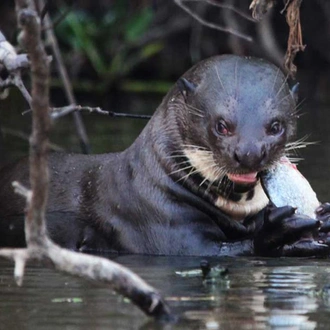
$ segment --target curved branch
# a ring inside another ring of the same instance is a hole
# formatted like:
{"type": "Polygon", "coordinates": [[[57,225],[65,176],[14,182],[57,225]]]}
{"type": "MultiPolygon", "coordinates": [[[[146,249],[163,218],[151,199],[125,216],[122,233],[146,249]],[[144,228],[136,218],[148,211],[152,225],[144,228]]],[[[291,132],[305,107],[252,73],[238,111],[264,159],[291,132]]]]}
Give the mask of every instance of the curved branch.
{"type": "Polygon", "coordinates": [[[232,5],[227,3],[221,3],[217,2],[214,0],[182,0],[185,1],[198,2],[202,1],[219,8],[227,9],[250,21],[255,22],[256,22],[256,20],[248,14],[247,14],[240,10],[236,8],[232,5]]]}
{"type": "Polygon", "coordinates": [[[232,34],[247,41],[252,42],[253,38],[245,34],[239,32],[230,28],[224,27],[207,21],[201,17],[197,14],[193,12],[190,8],[183,4],[183,0],[174,0],[175,3],[192,17],[198,21],[201,24],[210,28],[218,30],[223,32],[232,34]]]}

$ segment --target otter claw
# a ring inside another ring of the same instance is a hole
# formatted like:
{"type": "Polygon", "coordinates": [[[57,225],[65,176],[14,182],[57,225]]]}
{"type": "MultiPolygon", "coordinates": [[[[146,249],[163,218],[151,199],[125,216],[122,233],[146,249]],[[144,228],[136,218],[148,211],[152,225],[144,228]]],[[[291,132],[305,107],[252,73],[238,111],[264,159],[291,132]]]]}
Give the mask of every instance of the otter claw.
{"type": "Polygon", "coordinates": [[[321,216],[325,214],[330,212],[330,203],[324,203],[322,204],[315,210],[316,214],[321,216]]]}
{"type": "Polygon", "coordinates": [[[326,233],[330,232],[330,203],[323,203],[317,208],[315,212],[318,220],[319,220],[322,222],[321,226],[319,230],[320,233],[326,233]]]}
{"type": "Polygon", "coordinates": [[[329,253],[330,248],[328,245],[320,243],[312,239],[313,233],[321,227],[322,222],[318,219],[314,219],[304,215],[296,214],[294,208],[284,206],[286,207],[275,208],[271,207],[265,215],[264,224],[254,239],[254,247],[256,253],[265,256],[295,256],[320,256],[329,253]]]}
{"type": "Polygon", "coordinates": [[[319,232],[326,233],[330,231],[330,216],[327,216],[329,217],[325,220],[320,221],[322,222],[321,226],[319,230],[319,232]]]}
{"type": "Polygon", "coordinates": [[[283,256],[292,257],[309,257],[313,256],[322,257],[329,255],[330,249],[328,245],[320,243],[314,240],[301,240],[299,241],[294,243],[290,245],[285,245],[283,248],[283,256]]]}

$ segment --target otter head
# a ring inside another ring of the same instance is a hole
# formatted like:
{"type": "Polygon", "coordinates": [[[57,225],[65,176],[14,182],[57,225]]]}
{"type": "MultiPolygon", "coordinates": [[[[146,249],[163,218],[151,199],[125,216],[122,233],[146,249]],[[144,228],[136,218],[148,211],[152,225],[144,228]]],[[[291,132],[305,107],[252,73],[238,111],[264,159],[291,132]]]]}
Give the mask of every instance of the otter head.
{"type": "MultiPolygon", "coordinates": [[[[242,203],[242,194],[239,200],[237,194],[250,193],[258,184],[258,173],[269,168],[283,156],[285,151],[285,145],[294,134],[296,127],[296,106],[295,97],[290,91],[287,83],[287,79],[278,68],[264,60],[234,56],[222,56],[209,59],[196,66],[186,73],[179,82],[179,89],[182,93],[186,113],[185,120],[182,124],[182,150],[196,172],[200,175],[202,180],[211,187],[217,186],[217,193],[221,199],[229,200],[232,195],[232,200],[237,204],[242,203]]],[[[267,198],[258,196],[262,199],[261,205],[267,204],[267,198]]]]}

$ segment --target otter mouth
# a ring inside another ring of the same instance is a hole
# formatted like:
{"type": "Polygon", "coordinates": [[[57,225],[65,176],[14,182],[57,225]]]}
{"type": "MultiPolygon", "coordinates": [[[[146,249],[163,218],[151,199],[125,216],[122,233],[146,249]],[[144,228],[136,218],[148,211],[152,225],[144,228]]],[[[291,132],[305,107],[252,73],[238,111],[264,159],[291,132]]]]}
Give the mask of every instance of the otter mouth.
{"type": "Polygon", "coordinates": [[[235,174],[227,173],[227,176],[229,180],[238,185],[253,185],[257,183],[258,179],[258,172],[250,172],[252,173],[239,174],[235,174]]]}

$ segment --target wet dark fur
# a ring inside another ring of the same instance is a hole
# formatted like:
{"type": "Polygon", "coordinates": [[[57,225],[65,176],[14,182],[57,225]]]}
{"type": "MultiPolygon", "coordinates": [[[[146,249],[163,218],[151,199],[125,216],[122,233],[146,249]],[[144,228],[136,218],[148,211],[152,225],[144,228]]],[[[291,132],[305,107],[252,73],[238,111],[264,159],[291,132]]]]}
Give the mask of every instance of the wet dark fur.
{"type": "MultiPolygon", "coordinates": [[[[240,187],[235,187],[220,175],[216,179],[204,177],[202,169],[193,168],[184,150],[204,150],[212,152],[214,164],[225,169],[217,172],[245,173],[263,170],[279,159],[284,152],[284,146],[295,130],[295,104],[282,73],[272,65],[259,59],[247,59],[234,56],[215,57],[200,63],[183,75],[194,86],[185,90],[175,85],[168,93],[150,121],[131,147],[121,153],[98,155],[72,155],[56,153],[50,155],[51,180],[47,216],[47,228],[54,241],[66,247],[83,251],[90,250],[153,254],[212,255],[253,253],[251,242],[256,225],[247,226],[243,221],[251,223],[263,216],[263,210],[240,221],[235,220],[216,206],[218,196],[236,201],[241,199],[240,187]],[[225,137],[218,136],[214,127],[221,117],[230,122],[234,135],[225,137]],[[280,136],[272,136],[266,133],[268,125],[276,119],[283,123],[285,130],[280,136]],[[235,157],[240,154],[240,163],[235,157]],[[249,150],[250,156],[243,158],[249,150]]],[[[22,219],[25,203],[23,199],[12,192],[11,181],[16,180],[27,185],[28,170],[26,159],[0,170],[0,246],[21,246],[25,244],[24,240],[22,219]]],[[[248,204],[254,196],[253,187],[248,187],[245,199],[248,204]]]]}

